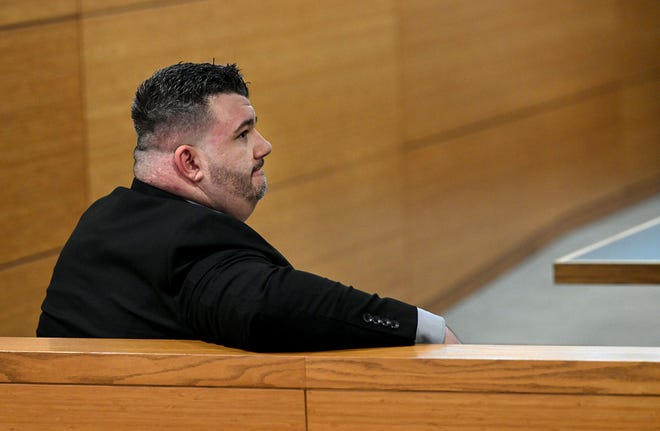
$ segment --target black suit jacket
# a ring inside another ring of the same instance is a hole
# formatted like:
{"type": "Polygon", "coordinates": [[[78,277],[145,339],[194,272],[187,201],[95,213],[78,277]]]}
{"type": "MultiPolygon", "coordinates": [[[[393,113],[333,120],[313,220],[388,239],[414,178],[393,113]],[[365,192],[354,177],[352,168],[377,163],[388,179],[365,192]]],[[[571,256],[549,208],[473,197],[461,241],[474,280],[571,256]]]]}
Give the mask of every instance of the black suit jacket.
{"type": "Polygon", "coordinates": [[[198,339],[254,351],[277,351],[330,349],[414,344],[417,323],[417,308],[395,300],[368,294],[325,278],[294,269],[283,256],[251,228],[239,220],[135,180],[130,189],[120,187],[96,202],[84,214],[60,254],[44,301],[36,335],[52,337],[155,338],[198,339]]]}

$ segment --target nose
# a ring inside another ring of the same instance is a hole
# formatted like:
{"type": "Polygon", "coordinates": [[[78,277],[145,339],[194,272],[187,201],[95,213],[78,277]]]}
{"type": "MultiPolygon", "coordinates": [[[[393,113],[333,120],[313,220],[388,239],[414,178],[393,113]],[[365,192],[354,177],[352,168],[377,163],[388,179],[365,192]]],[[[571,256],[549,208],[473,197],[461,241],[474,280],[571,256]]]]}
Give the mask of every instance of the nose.
{"type": "Polygon", "coordinates": [[[272,151],[272,146],[268,140],[266,140],[255,128],[255,132],[257,140],[254,146],[254,159],[260,159],[269,155],[272,151]]]}

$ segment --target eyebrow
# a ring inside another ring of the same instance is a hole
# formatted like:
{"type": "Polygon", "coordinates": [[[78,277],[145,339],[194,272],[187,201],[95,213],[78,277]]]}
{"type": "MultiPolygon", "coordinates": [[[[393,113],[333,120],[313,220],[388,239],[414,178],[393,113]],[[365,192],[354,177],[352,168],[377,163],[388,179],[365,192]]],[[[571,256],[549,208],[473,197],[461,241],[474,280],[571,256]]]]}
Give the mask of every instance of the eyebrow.
{"type": "Polygon", "coordinates": [[[240,125],[235,129],[234,134],[239,133],[243,128],[248,127],[252,127],[257,124],[258,117],[253,117],[255,118],[251,118],[247,119],[240,123],[240,125]]]}

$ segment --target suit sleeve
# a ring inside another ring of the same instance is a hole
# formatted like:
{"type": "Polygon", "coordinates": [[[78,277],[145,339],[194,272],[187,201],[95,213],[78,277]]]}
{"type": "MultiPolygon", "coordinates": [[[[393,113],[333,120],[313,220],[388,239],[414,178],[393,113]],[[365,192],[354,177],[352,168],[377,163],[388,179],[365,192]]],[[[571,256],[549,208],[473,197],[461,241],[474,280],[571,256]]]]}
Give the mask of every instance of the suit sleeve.
{"type": "Polygon", "coordinates": [[[388,298],[381,298],[328,279],[287,266],[275,265],[256,252],[249,250],[232,250],[214,254],[195,264],[185,277],[178,299],[182,321],[194,334],[207,341],[253,351],[302,351],[406,345],[415,344],[418,311],[416,307],[388,298]]]}

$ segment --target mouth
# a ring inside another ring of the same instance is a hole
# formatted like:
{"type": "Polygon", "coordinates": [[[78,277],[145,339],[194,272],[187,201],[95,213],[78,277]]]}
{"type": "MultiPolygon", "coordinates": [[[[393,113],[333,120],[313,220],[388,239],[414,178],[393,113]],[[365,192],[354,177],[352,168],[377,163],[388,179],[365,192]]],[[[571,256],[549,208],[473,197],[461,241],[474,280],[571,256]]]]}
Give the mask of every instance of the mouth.
{"type": "Polygon", "coordinates": [[[253,175],[256,174],[263,174],[262,168],[263,168],[265,162],[262,158],[255,166],[253,169],[253,175]]]}

